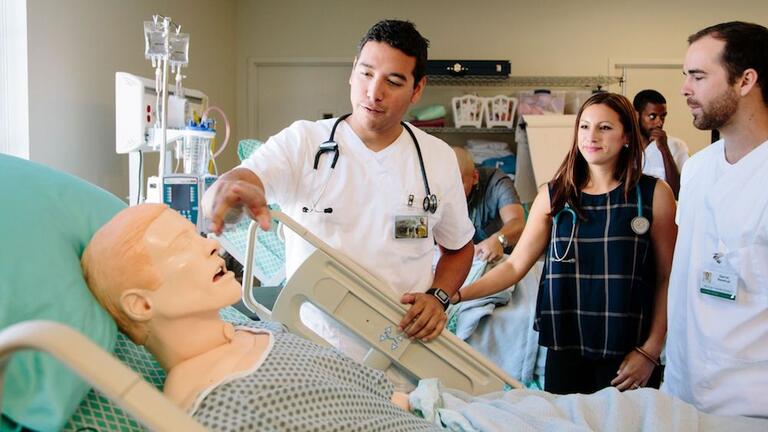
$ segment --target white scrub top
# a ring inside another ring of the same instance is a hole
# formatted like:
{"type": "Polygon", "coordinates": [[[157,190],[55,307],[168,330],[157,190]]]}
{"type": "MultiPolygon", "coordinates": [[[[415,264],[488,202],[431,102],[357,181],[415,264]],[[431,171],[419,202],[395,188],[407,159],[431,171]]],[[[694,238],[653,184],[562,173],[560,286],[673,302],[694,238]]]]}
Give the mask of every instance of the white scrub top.
{"type": "MultiPolygon", "coordinates": [[[[474,229],[469,218],[456,156],[447,144],[411,126],[420,145],[431,191],[440,201],[436,213],[425,212],[422,207],[425,189],[415,145],[405,129],[392,144],[377,153],[369,150],[346,122],[341,122],[335,132],[340,154],[335,169],[330,168],[334,153],[326,153],[322,156],[317,170],[312,169],[318,146],[328,140],[335,118],[316,122],[298,121],[271,138],[241,165],[258,175],[264,184],[268,202],[279,204],[283,211],[333,247],[345,254],[390,286],[395,293],[424,292],[433,282],[432,263],[434,241],[452,251],[461,248],[472,239],[474,229]],[[395,215],[426,217],[428,221],[428,237],[419,239],[395,239],[395,215]],[[408,207],[408,196],[414,194],[413,206],[408,207]],[[333,213],[323,213],[325,208],[331,208],[333,213]],[[302,212],[303,207],[318,211],[302,212]]],[[[288,278],[314,249],[294,233],[286,231],[286,271],[288,278]]]]}
{"type": "MultiPolygon", "coordinates": [[[[667,181],[663,158],[655,140],[646,147],[644,152],[643,173],[667,181]]],[[[668,146],[673,159],[679,171],[681,171],[684,164],[688,159],[688,147],[685,142],[672,136],[668,136],[667,141],[668,146]]]]}
{"type": "Polygon", "coordinates": [[[692,157],[683,168],[677,220],[679,229],[669,286],[667,352],[667,363],[662,390],[687,402],[706,412],[722,415],[768,416],[768,195],[765,191],[768,177],[768,142],[762,144],[733,165],[727,164],[724,154],[724,144],[722,140],[712,144],[692,157]],[[732,301],[699,292],[704,270],[731,271],[738,276],[736,300],[732,301]],[[712,256],[721,253],[720,265],[712,256]]]}

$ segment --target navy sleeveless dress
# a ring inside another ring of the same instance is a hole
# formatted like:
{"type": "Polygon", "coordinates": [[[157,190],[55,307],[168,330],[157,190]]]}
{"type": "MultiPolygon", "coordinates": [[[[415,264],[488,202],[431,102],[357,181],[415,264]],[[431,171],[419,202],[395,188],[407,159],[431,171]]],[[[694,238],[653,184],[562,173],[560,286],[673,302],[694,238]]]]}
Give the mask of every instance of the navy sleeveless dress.
{"type": "MultiPolygon", "coordinates": [[[[534,327],[540,333],[539,344],[553,350],[576,350],[584,357],[596,359],[621,357],[644,342],[648,335],[653,314],[655,291],[655,264],[650,239],[650,231],[638,236],[631,228],[631,220],[638,215],[636,188],[632,188],[625,200],[623,183],[610,192],[600,195],[581,194],[579,203],[586,220],[577,220],[572,243],[566,255],[573,225],[571,215],[565,211],[560,214],[557,226],[552,227],[557,254],[562,260],[555,260],[551,241],[547,251],[538,294],[534,327]]],[[[642,202],[642,215],[653,223],[652,212],[653,194],[656,182],[655,178],[643,175],[638,183],[642,202]]]]}

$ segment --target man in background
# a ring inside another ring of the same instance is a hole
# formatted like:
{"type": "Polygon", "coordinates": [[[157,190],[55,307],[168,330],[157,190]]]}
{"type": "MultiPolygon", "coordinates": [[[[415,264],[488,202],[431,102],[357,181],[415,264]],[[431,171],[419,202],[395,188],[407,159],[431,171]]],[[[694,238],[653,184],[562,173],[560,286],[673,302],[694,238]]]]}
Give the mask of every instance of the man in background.
{"type": "Polygon", "coordinates": [[[633,105],[638,114],[639,124],[644,147],[644,160],[643,173],[665,180],[671,187],[677,199],[679,194],[680,184],[680,173],[685,162],[688,158],[688,147],[682,140],[669,136],[663,129],[667,114],[666,100],[662,94],[655,90],[649,89],[640,91],[634,98],[633,105]]]}
{"type": "Polygon", "coordinates": [[[510,252],[519,239],[525,225],[524,211],[512,179],[499,169],[488,167],[475,167],[471,154],[466,149],[458,147],[452,147],[457,157],[462,178],[470,218],[475,228],[475,233],[473,239],[475,246],[475,257],[490,262],[496,261],[506,253],[510,252]]]}

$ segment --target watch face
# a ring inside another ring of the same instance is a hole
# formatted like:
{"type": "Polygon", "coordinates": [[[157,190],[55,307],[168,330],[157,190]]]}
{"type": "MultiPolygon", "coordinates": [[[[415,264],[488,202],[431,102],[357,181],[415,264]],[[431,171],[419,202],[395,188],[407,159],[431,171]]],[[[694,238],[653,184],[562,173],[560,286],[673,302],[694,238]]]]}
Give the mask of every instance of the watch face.
{"type": "Polygon", "coordinates": [[[442,290],[438,289],[437,291],[436,289],[435,295],[441,302],[445,303],[449,301],[450,299],[446,292],[445,292],[442,290]]]}

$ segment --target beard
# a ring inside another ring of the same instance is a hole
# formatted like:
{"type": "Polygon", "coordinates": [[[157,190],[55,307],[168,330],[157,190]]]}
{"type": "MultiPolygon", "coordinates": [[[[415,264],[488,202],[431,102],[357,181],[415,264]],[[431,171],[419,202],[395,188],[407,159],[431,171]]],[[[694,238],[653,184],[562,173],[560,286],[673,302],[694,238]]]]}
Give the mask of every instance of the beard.
{"type": "Polygon", "coordinates": [[[701,107],[701,112],[697,118],[694,114],[693,124],[696,128],[702,130],[711,130],[718,129],[727,123],[738,109],[739,99],[735,90],[728,88],[717,96],[707,105],[700,105],[693,99],[688,99],[689,107],[691,102],[701,107]]]}

